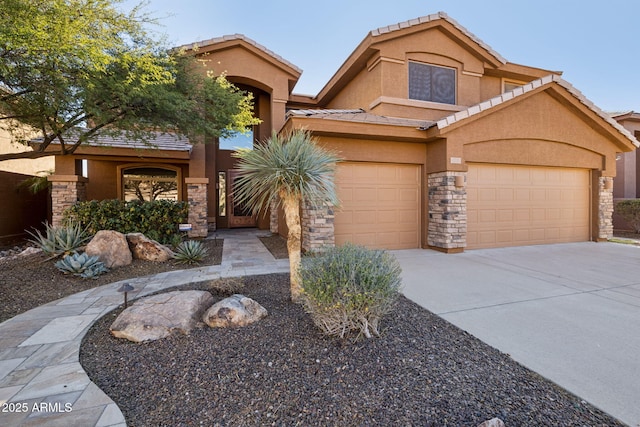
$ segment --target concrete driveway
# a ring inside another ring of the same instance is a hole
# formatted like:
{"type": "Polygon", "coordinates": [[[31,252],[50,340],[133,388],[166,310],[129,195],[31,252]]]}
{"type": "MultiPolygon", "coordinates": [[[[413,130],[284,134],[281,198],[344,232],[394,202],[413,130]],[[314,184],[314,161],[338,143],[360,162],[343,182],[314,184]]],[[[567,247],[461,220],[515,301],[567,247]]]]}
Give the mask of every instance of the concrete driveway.
{"type": "Polygon", "coordinates": [[[409,250],[393,251],[403,267],[404,295],[492,346],[510,355],[515,360],[556,383],[631,426],[640,426],[640,248],[629,245],[587,242],[583,243],[549,245],[467,251],[461,254],[444,254],[429,250],[409,250]]]}

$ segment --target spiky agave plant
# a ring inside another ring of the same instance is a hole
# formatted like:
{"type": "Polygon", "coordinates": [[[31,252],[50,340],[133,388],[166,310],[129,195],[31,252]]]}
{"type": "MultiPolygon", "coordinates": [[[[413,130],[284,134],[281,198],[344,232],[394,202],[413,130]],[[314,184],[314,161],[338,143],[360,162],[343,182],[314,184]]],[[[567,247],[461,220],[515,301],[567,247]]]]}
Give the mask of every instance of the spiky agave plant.
{"type": "Polygon", "coordinates": [[[56,262],[55,265],[59,270],[66,274],[71,274],[85,278],[95,278],[104,273],[108,272],[107,267],[101,262],[97,256],[90,256],[85,253],[73,253],[56,262]]]}
{"type": "Polygon", "coordinates": [[[273,200],[282,205],[288,229],[287,244],[290,266],[291,299],[295,302],[302,302],[302,289],[300,284],[299,271],[301,259],[301,233],[300,206],[304,201],[320,207],[325,203],[337,205],[338,201],[334,183],[335,166],[339,159],[337,155],[317,145],[308,131],[295,130],[289,134],[281,135],[274,133],[269,140],[255,146],[253,150],[242,149],[233,154],[240,159],[237,167],[242,173],[235,183],[234,198],[238,203],[245,203],[254,214],[266,211],[273,200]]]}
{"type": "Polygon", "coordinates": [[[61,227],[54,227],[48,223],[45,223],[45,233],[43,234],[38,230],[34,230],[35,232],[27,231],[34,238],[29,240],[43,250],[48,256],[55,256],[63,254],[70,254],[86,244],[92,237],[87,230],[82,228],[80,224],[76,223],[70,223],[61,227]]]}
{"type": "Polygon", "coordinates": [[[207,250],[202,243],[203,242],[193,240],[189,240],[183,242],[177,247],[175,252],[174,257],[179,263],[188,264],[197,264],[201,262],[207,254],[207,250]]]}

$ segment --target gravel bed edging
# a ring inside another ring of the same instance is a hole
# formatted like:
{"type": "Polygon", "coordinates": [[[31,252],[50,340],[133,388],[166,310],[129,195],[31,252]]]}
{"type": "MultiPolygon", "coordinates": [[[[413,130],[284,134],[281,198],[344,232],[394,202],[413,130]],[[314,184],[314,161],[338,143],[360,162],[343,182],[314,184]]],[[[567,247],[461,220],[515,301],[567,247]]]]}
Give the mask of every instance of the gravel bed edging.
{"type": "MultiPolygon", "coordinates": [[[[616,420],[442,319],[402,297],[393,313],[382,321],[382,338],[355,342],[327,338],[321,335],[301,307],[289,302],[288,275],[245,276],[242,293],[256,300],[270,312],[266,319],[247,328],[221,329],[198,328],[189,335],[177,335],[148,344],[135,344],[113,338],[106,331],[118,312],[113,312],[98,320],[84,338],[80,354],[81,363],[91,379],[117,403],[130,425],[405,425],[456,425],[474,426],[494,417],[500,417],[507,426],[534,425],[574,426],[622,426],[616,420]]],[[[204,284],[192,284],[179,289],[200,289],[204,284]]],[[[213,293],[217,301],[228,293],[213,293]]]]}

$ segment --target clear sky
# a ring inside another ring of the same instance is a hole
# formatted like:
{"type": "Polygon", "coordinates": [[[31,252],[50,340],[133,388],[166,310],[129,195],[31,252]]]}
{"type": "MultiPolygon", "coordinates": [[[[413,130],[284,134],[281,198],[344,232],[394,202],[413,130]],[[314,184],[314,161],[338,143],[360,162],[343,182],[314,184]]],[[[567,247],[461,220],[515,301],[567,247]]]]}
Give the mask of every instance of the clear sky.
{"type": "MultiPolygon", "coordinates": [[[[304,72],[293,92],[316,95],[348,56],[372,29],[443,11],[490,46],[510,62],[564,72],[562,76],[604,111],[640,111],[640,77],[638,72],[640,63],[640,0],[364,0],[149,0],[145,10],[160,19],[161,25],[155,31],[166,34],[171,45],[175,46],[240,32],[301,68],[304,72]]],[[[124,0],[120,6],[127,11],[140,1],[124,0]]]]}

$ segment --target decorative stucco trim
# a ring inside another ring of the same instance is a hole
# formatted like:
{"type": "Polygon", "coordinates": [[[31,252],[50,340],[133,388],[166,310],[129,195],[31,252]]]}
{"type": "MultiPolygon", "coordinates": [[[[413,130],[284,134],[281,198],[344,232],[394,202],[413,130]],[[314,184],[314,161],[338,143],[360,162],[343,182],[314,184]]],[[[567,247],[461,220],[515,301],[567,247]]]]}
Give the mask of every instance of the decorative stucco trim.
{"type": "Polygon", "coordinates": [[[209,184],[209,178],[188,177],[184,180],[186,184],[209,184]]]}
{"type": "Polygon", "coordinates": [[[46,178],[50,182],[84,182],[84,183],[88,182],[88,178],[78,175],[51,175],[46,178]]]}
{"type": "Polygon", "coordinates": [[[431,109],[435,109],[445,111],[462,111],[468,107],[463,106],[426,101],[417,100],[385,96],[380,96],[370,103],[369,110],[371,110],[381,104],[386,104],[431,109]]]}
{"type": "Polygon", "coordinates": [[[368,66],[367,71],[371,72],[376,66],[383,62],[393,63],[395,64],[404,65],[405,61],[403,60],[386,57],[378,57],[368,66]]]}

